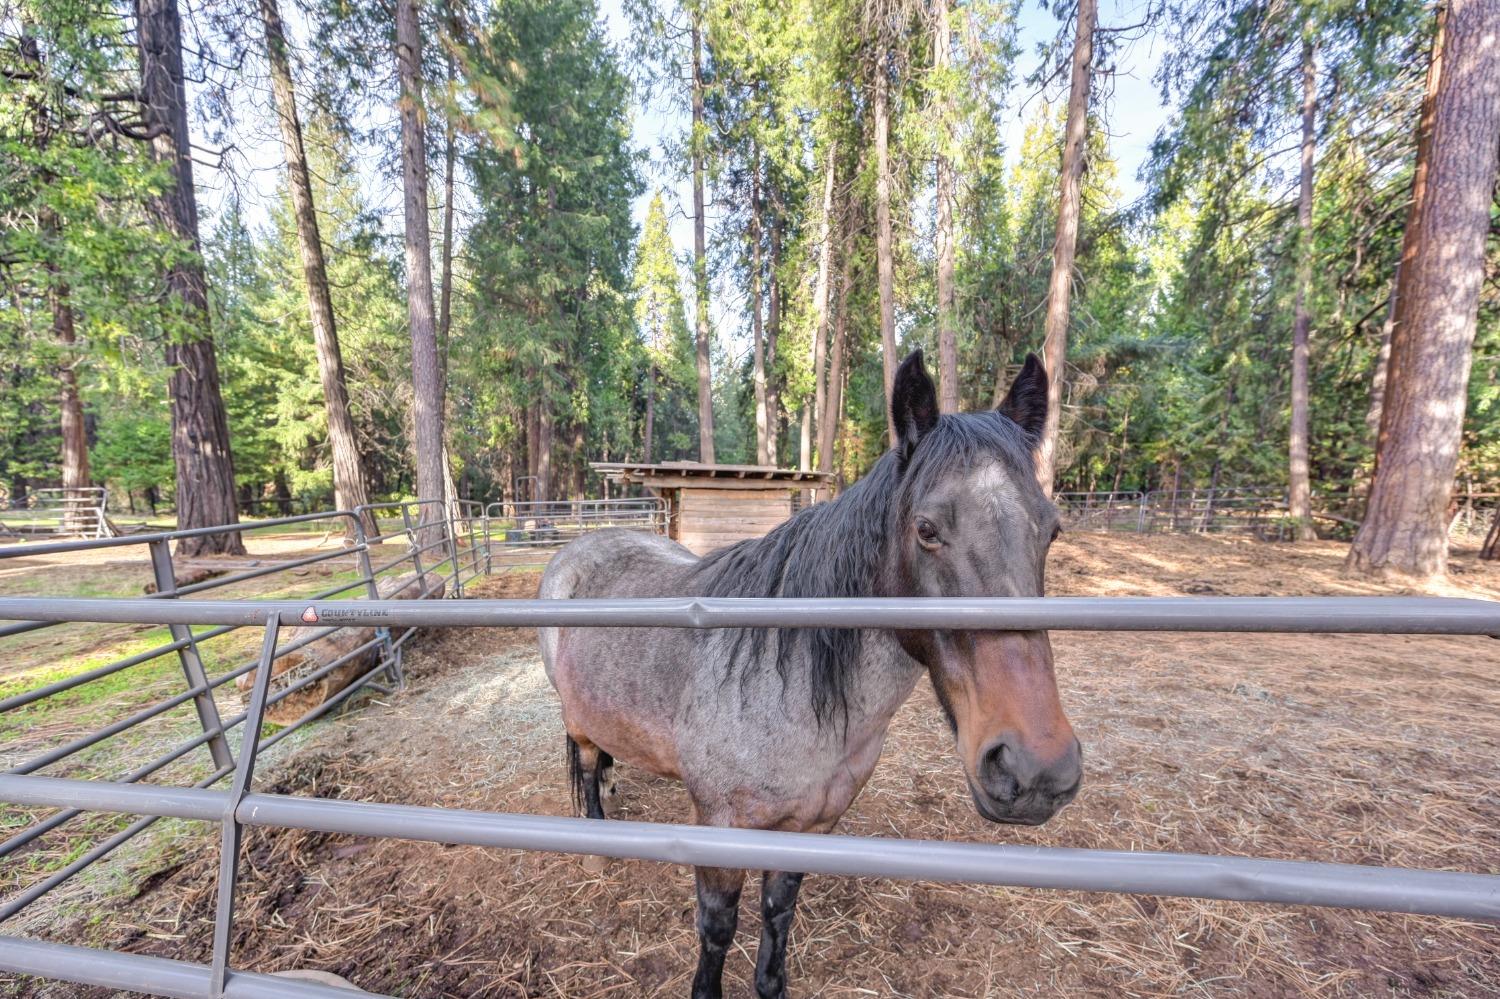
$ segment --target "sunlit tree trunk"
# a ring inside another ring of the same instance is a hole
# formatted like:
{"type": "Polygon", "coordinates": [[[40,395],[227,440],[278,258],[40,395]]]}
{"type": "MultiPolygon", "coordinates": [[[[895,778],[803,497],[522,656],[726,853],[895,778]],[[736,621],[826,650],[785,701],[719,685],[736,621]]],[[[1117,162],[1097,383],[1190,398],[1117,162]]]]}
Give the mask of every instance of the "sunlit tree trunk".
{"type": "Polygon", "coordinates": [[[86,426],[75,367],[79,359],[73,354],[76,343],[76,328],[69,287],[57,280],[50,290],[53,335],[61,350],[58,367],[62,470],[62,485],[64,492],[64,527],[69,530],[78,530],[92,525],[93,518],[83,516],[80,508],[83,489],[91,485],[86,426]]]}
{"type": "Polygon", "coordinates": [[[826,348],[829,325],[829,293],[836,234],[833,222],[834,205],[833,199],[836,176],[837,142],[832,142],[828,150],[821,207],[819,268],[815,285],[813,306],[815,315],[814,334],[810,352],[813,377],[812,398],[804,402],[804,424],[803,469],[812,468],[812,443],[817,420],[824,411],[826,389],[824,375],[826,348]]]}
{"type": "Polygon", "coordinates": [[[1433,578],[1446,574],[1448,509],[1466,409],[1468,382],[1500,143],[1500,0],[1454,0],[1440,8],[1419,137],[1411,203],[1406,227],[1375,472],[1366,513],[1349,553],[1345,568],[1352,573],[1433,578]]]}
{"type": "Polygon", "coordinates": [[[643,462],[649,465],[653,460],[653,451],[657,373],[656,363],[652,361],[649,366],[646,390],[646,408],[645,412],[643,462]]]}
{"type": "Polygon", "coordinates": [[[1093,36],[1097,21],[1097,0],[1079,0],[1071,69],[1070,90],[1062,164],[1059,183],[1059,209],[1044,329],[1043,360],[1049,377],[1048,408],[1037,460],[1037,479],[1050,497],[1053,488],[1067,347],[1070,295],[1079,224],[1081,181],[1084,167],[1086,131],[1093,49],[1093,36]]]}
{"type": "MultiPolygon", "coordinates": [[[[166,273],[166,289],[179,308],[183,326],[170,337],[166,351],[172,419],[172,445],[176,476],[177,527],[187,529],[238,523],[232,452],[210,323],[193,182],[182,57],[181,22],[176,0],[138,0],[136,7],[143,105],[149,122],[156,127],[151,146],[154,159],[166,166],[171,183],[147,201],[154,220],[193,255],[174,261],[166,273]]],[[[180,539],[176,550],[183,555],[244,554],[242,537],[237,531],[180,539]]]]}
{"type": "Polygon", "coordinates": [[[1309,460],[1309,339],[1311,319],[1309,302],[1312,271],[1313,232],[1312,219],[1314,186],[1315,128],[1317,92],[1316,87],[1316,49],[1311,40],[1305,40],[1302,47],[1302,77],[1303,89],[1301,163],[1298,216],[1299,249],[1292,356],[1291,409],[1289,444],[1289,514],[1294,521],[1297,540],[1316,540],[1311,513],[1309,460]]]}
{"type": "Polygon", "coordinates": [[[890,209],[891,191],[891,169],[889,155],[889,57],[888,50],[883,43],[875,67],[873,103],[873,122],[876,159],[876,243],[879,316],[889,443],[894,447],[898,438],[889,405],[897,362],[894,323],[894,280],[893,239],[890,209]]]}
{"type": "Polygon", "coordinates": [[[780,218],[777,213],[779,207],[772,201],[769,228],[768,293],[766,331],[767,404],[768,412],[767,432],[770,464],[778,464],[781,408],[779,388],[776,377],[776,360],[780,337],[781,317],[781,287],[779,278],[782,247],[780,218]]]}
{"type": "Polygon", "coordinates": [[[711,342],[705,224],[704,159],[705,102],[702,59],[702,14],[695,6],[691,23],[692,73],[691,97],[692,121],[691,157],[694,212],[694,245],[695,337],[699,411],[700,461],[707,464],[714,463],[714,421],[712,397],[711,342]]]}
{"type": "MultiPolygon", "coordinates": [[[[279,122],[304,279],[327,418],[336,504],[339,509],[352,510],[370,501],[350,407],[343,364],[296,101],[285,32],[276,0],[260,0],[274,102],[279,122]]],[[[366,516],[362,525],[367,537],[377,533],[373,519],[366,516]]],[[[354,531],[352,523],[348,528],[351,538],[354,531]]]]}
{"type": "MultiPolygon", "coordinates": [[[[446,393],[450,347],[453,270],[454,184],[456,160],[456,136],[452,116],[446,116],[444,123],[444,193],[442,223],[440,272],[440,292],[437,337],[441,380],[446,393]]],[[[459,493],[452,473],[453,463],[447,437],[452,425],[445,410],[444,417],[444,445],[441,465],[444,481],[444,496],[450,510],[457,516],[459,493]]],[[[454,82],[454,65],[450,52],[445,60],[449,86],[454,82]]],[[[456,21],[450,21],[450,31],[457,33],[456,21]]]]}
{"type": "Polygon", "coordinates": [[[854,224],[846,209],[845,216],[841,221],[842,233],[842,245],[839,257],[839,275],[825,403],[818,416],[818,434],[817,469],[824,472],[833,471],[838,428],[842,420],[843,388],[847,342],[848,301],[854,224]]]}
{"type": "MultiPolygon", "coordinates": [[[[936,158],[936,316],[939,358],[939,406],[941,412],[957,412],[960,407],[960,388],[958,364],[955,270],[956,243],[954,215],[955,180],[953,165],[944,146],[949,140],[952,110],[950,102],[945,99],[939,102],[938,152],[936,158]]],[[[950,0],[937,0],[933,40],[934,50],[933,66],[936,71],[943,74],[951,65],[950,0]]]]}
{"type": "MultiPolygon", "coordinates": [[[[414,450],[417,499],[441,504],[445,500],[444,473],[444,389],[434,319],[425,135],[421,77],[421,32],[417,0],[396,0],[396,46],[400,86],[401,160],[403,172],[403,204],[409,321],[412,352],[414,450]]],[[[435,544],[440,535],[438,531],[423,531],[423,544],[435,544]]],[[[424,522],[438,507],[423,506],[424,522]]]]}
{"type": "Polygon", "coordinates": [[[749,235],[751,246],[751,269],[752,341],[757,465],[772,465],[774,460],[771,452],[767,388],[766,357],[763,322],[762,245],[762,219],[763,207],[760,182],[760,164],[757,156],[751,179],[752,190],[749,235]]]}

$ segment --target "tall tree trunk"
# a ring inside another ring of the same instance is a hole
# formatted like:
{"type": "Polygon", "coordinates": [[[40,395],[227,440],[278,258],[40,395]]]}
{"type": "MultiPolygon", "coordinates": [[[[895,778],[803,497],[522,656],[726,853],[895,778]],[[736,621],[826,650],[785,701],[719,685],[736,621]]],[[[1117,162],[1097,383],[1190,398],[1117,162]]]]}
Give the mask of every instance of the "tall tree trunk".
{"type": "Polygon", "coordinates": [[[542,501],[550,501],[554,495],[552,479],[553,466],[554,421],[550,403],[543,388],[538,405],[537,438],[537,446],[535,498],[542,501]]]}
{"type": "Polygon", "coordinates": [[[1079,0],[1073,53],[1065,140],[1059,186],[1059,209],[1044,329],[1043,359],[1049,378],[1047,414],[1037,457],[1037,477],[1045,492],[1051,496],[1055,473],[1069,318],[1069,304],[1079,222],[1081,183],[1084,164],[1094,31],[1097,23],[1097,0],[1079,0]]]}
{"type": "Polygon", "coordinates": [[[817,468],[823,472],[833,471],[836,436],[842,419],[843,386],[847,337],[848,303],[854,226],[847,209],[842,222],[842,245],[839,261],[838,291],[825,404],[819,413],[817,422],[818,434],[817,468]]]}
{"type": "MultiPolygon", "coordinates": [[[[453,271],[454,180],[456,160],[456,138],[452,115],[444,118],[444,193],[441,244],[439,313],[437,335],[441,382],[446,392],[449,365],[453,271]]],[[[445,408],[444,417],[444,442],[441,465],[444,482],[444,498],[456,519],[459,514],[459,494],[452,472],[453,465],[447,432],[451,425],[445,408]]],[[[449,51],[445,60],[447,80],[450,88],[455,78],[453,57],[449,51]]],[[[458,31],[457,17],[450,17],[449,32],[456,39],[458,31]]]]}
{"type": "Polygon", "coordinates": [[[78,362],[73,351],[76,341],[75,319],[71,303],[70,288],[55,277],[50,293],[54,337],[61,349],[58,377],[60,385],[59,401],[62,451],[62,484],[64,492],[64,528],[71,531],[92,526],[93,518],[83,516],[80,507],[81,491],[91,485],[86,425],[79,392],[75,366],[78,362]]]}
{"type": "Polygon", "coordinates": [[[824,412],[826,390],[824,377],[825,357],[829,323],[829,294],[836,234],[833,222],[834,203],[833,199],[836,176],[837,142],[830,142],[825,172],[820,229],[821,254],[814,296],[815,323],[813,341],[810,351],[814,385],[811,399],[803,404],[810,409],[804,419],[806,445],[802,449],[808,453],[802,467],[809,470],[812,466],[811,458],[812,439],[815,432],[816,420],[824,412]]]}
{"type": "MultiPolygon", "coordinates": [[[[414,453],[417,500],[441,503],[445,500],[444,471],[444,387],[434,320],[425,135],[421,77],[421,34],[418,0],[396,0],[396,42],[400,89],[401,157],[403,173],[403,203],[409,320],[412,351],[414,453]]],[[[435,527],[421,532],[422,544],[436,544],[442,532],[435,527]]],[[[421,507],[423,521],[442,518],[431,505],[421,507]]]]}
{"type": "Polygon", "coordinates": [[[770,465],[774,464],[770,442],[770,435],[764,331],[762,320],[763,293],[762,282],[762,215],[764,206],[761,198],[760,165],[758,156],[751,177],[752,186],[750,223],[751,263],[752,345],[757,465],[770,465]]]}
{"type": "Polygon", "coordinates": [[[1424,103],[1411,202],[1403,246],[1387,385],[1370,500],[1346,562],[1347,571],[1367,575],[1444,576],[1447,564],[1447,511],[1461,439],[1471,361],[1500,140],[1500,7],[1498,0],[1452,0],[1441,7],[1424,103]]]}
{"type": "MultiPolygon", "coordinates": [[[[438,324],[438,339],[446,384],[449,340],[451,329],[451,312],[453,273],[453,253],[454,201],[456,154],[456,138],[452,116],[446,116],[444,123],[444,193],[441,240],[440,289],[438,324]]],[[[452,84],[454,77],[453,61],[450,53],[447,60],[448,82],[452,84]]]]}
{"type": "Polygon", "coordinates": [[[768,413],[767,433],[770,464],[778,464],[781,408],[779,388],[776,379],[776,362],[781,322],[781,287],[779,279],[782,247],[781,240],[782,233],[779,206],[772,198],[769,230],[768,295],[766,330],[767,403],[768,413]]]}
{"type": "MultiPolygon", "coordinates": [[[[64,530],[77,531],[90,527],[91,519],[82,516],[80,491],[91,484],[85,419],[79,394],[76,367],[78,360],[74,353],[76,330],[71,291],[55,261],[49,260],[45,267],[48,277],[48,294],[53,336],[60,348],[58,371],[62,484],[64,491],[64,530]]],[[[42,99],[27,100],[34,119],[35,141],[40,149],[47,149],[54,133],[48,109],[42,99]]],[[[36,66],[37,78],[43,77],[42,57],[39,44],[24,23],[19,45],[22,57],[36,66]]],[[[53,209],[45,206],[39,214],[40,225],[48,240],[61,246],[61,223],[53,209]]],[[[49,169],[39,174],[43,185],[55,183],[57,175],[49,169]]]]}
{"type": "MultiPolygon", "coordinates": [[[[942,413],[958,412],[960,405],[960,388],[958,364],[955,276],[956,243],[953,205],[955,194],[954,168],[945,145],[950,141],[952,104],[945,98],[939,102],[938,152],[936,158],[936,314],[939,356],[939,408],[942,413]]],[[[934,69],[941,75],[952,65],[949,0],[937,0],[934,34],[934,69]]]]}
{"type": "Polygon", "coordinates": [[[1311,321],[1309,303],[1312,270],[1314,167],[1316,137],[1315,128],[1317,94],[1316,49],[1312,40],[1304,40],[1301,53],[1303,92],[1300,188],[1298,209],[1299,255],[1296,275],[1295,312],[1293,336],[1289,449],[1289,515],[1293,519],[1296,540],[1316,540],[1311,513],[1309,462],[1309,338],[1311,321]]]}
{"type": "Polygon", "coordinates": [[[648,374],[644,433],[644,450],[643,463],[650,464],[653,460],[653,451],[657,370],[656,364],[653,360],[649,366],[648,374]]]}
{"type": "MultiPolygon", "coordinates": [[[[232,453],[210,325],[192,173],[181,43],[181,22],[176,0],[137,0],[137,38],[141,70],[141,91],[146,118],[156,133],[151,144],[153,157],[166,166],[172,184],[148,201],[148,208],[156,222],[192,254],[171,264],[166,275],[166,288],[181,312],[182,328],[170,337],[166,351],[171,402],[172,444],[176,477],[177,527],[187,529],[238,523],[232,453]]],[[[228,532],[180,539],[176,550],[183,555],[242,554],[246,551],[240,533],[228,532]]]]}
{"type": "MultiPolygon", "coordinates": [[[[344,370],[298,112],[285,32],[276,0],[260,0],[272,89],[280,127],[305,284],[326,411],[332,463],[336,506],[349,511],[369,503],[369,494],[350,408],[344,370]]],[[[361,525],[368,538],[378,533],[373,518],[366,514],[361,525]]]]}
{"type": "MultiPolygon", "coordinates": [[[[874,139],[876,155],[876,240],[880,329],[889,443],[893,448],[897,441],[897,431],[890,413],[890,402],[897,362],[894,323],[894,272],[892,227],[890,210],[891,188],[889,153],[889,48],[883,41],[875,69],[873,112],[874,139]]],[[[1080,0],[1088,4],[1094,0],[1080,0]]]]}
{"type": "Polygon", "coordinates": [[[692,119],[691,159],[694,212],[694,268],[696,351],[700,443],[699,456],[701,463],[715,463],[708,276],[706,252],[703,135],[705,127],[705,103],[702,64],[702,34],[701,13],[694,7],[691,29],[692,67],[691,97],[692,119]]]}

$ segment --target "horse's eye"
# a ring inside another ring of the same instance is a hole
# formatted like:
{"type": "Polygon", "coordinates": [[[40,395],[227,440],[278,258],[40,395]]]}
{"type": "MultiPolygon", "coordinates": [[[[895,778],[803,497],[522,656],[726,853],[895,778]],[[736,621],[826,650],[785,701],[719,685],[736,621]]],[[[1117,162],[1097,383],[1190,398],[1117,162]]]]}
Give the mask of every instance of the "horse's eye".
{"type": "Polygon", "coordinates": [[[936,527],[929,521],[925,519],[918,519],[916,527],[919,541],[926,547],[935,547],[941,542],[936,527]]]}

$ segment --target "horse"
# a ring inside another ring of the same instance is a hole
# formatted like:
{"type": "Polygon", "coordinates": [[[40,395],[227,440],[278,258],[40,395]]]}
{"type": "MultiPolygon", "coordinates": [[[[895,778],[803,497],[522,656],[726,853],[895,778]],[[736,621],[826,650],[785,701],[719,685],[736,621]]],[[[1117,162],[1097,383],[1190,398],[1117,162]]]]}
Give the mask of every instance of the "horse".
{"type": "MultiPolygon", "coordinates": [[[[719,629],[568,627],[538,629],[545,670],[560,699],[575,809],[602,820],[616,759],[685,784],[699,825],[811,832],[830,832],[874,771],[890,721],[926,671],[952,733],[976,810],[991,822],[1042,824],[1076,795],[1082,779],[1081,748],[1060,703],[1047,632],[844,629],[719,629]]],[[[763,537],[738,542],[700,558],[667,537],[623,530],[603,530],[575,539],[553,558],[541,581],[540,596],[549,599],[620,597],[1034,597],[1043,594],[1045,554],[1059,532],[1059,512],[1039,487],[1033,464],[1047,410],[1047,375],[1031,354],[998,408],[982,412],[940,415],[934,385],[917,350],[897,370],[889,403],[898,440],[867,475],[837,497],[805,508],[763,537]]],[[[696,867],[698,955],[692,999],[719,999],[725,953],[732,943],[745,871],[696,867]]],[[[786,997],[785,951],[803,874],[764,871],[755,986],[760,999],[786,997]]]]}

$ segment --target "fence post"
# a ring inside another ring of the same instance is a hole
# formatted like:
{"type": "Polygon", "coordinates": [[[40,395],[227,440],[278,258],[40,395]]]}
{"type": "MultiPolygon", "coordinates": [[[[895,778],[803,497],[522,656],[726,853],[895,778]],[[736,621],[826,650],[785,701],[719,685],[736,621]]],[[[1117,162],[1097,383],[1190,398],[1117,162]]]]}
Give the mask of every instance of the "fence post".
{"type": "Polygon", "coordinates": [[[400,508],[404,527],[415,572],[418,578],[421,596],[426,597],[426,588],[421,558],[421,549],[422,545],[420,532],[414,532],[408,504],[402,503],[400,508]]]}
{"type": "Polygon", "coordinates": [[[274,612],[267,615],[262,648],[249,707],[245,717],[239,760],[221,822],[221,856],[218,881],[218,894],[214,925],[210,991],[216,999],[223,999],[226,985],[237,875],[237,863],[244,830],[237,817],[238,806],[248,791],[253,774],[279,630],[279,618],[274,612]]]}
{"type": "MultiPolygon", "coordinates": [[[[367,514],[371,517],[370,523],[378,525],[374,511],[362,505],[353,511],[353,524],[358,562],[366,584],[368,598],[372,600],[380,599],[378,584],[374,576],[369,550],[369,543],[363,527],[363,516],[367,514]]],[[[390,627],[380,625],[376,630],[382,644],[382,654],[390,668],[393,682],[399,688],[404,686],[404,679],[396,663],[391,638],[390,627]]]]}
{"type": "Polygon", "coordinates": [[[454,516],[455,512],[445,500],[443,505],[444,515],[444,526],[447,537],[446,544],[453,572],[454,595],[458,598],[463,598],[463,586],[459,554],[458,532],[454,516]]]}
{"type": "MultiPolygon", "coordinates": [[[[204,733],[216,732],[207,742],[214,764],[220,768],[233,767],[235,762],[223,732],[222,722],[211,690],[204,689],[194,697],[195,709],[204,733]]],[[[177,652],[189,688],[206,688],[208,681],[191,627],[187,625],[169,625],[169,632],[174,642],[182,643],[177,652]]],[[[158,595],[175,599],[177,590],[173,563],[168,540],[158,539],[148,544],[158,595]]]]}

